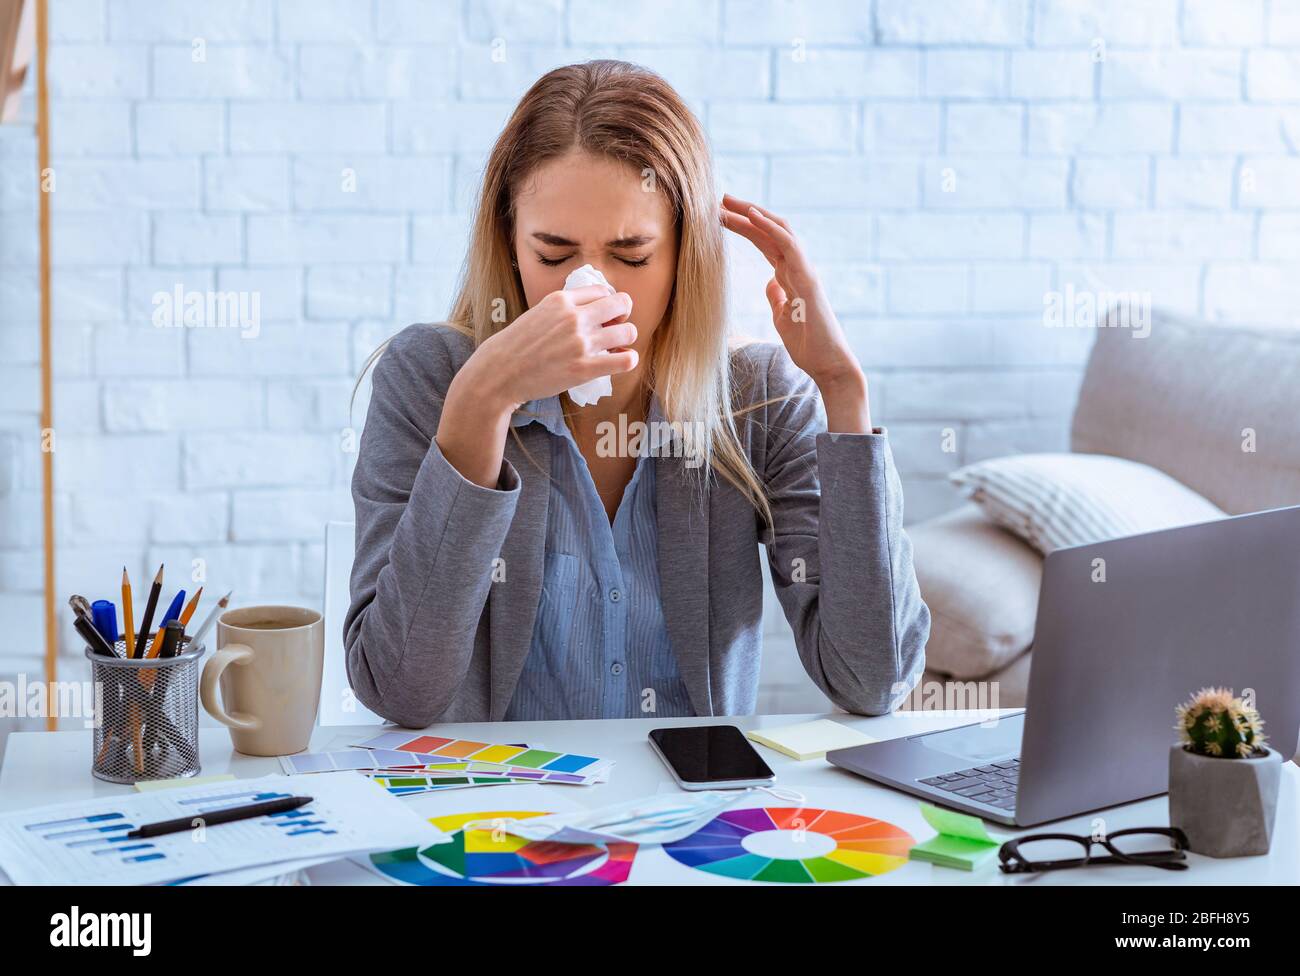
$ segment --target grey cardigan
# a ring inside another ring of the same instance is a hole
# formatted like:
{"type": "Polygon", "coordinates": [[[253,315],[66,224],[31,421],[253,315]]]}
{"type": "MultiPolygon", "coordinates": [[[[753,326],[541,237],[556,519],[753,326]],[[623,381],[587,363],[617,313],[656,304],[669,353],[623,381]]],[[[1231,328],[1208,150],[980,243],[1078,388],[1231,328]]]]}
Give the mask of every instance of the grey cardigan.
{"type": "MultiPolygon", "coordinates": [[[[910,542],[902,528],[904,500],[885,435],[828,435],[816,389],[777,343],[753,343],[732,353],[737,406],[776,400],[737,418],[742,445],[768,489],[774,532],[736,488],[714,476],[705,493],[689,458],[655,457],[662,608],[678,667],[697,715],[750,714],[755,708],[760,669],[763,588],[758,546],[766,543],[775,587],[809,677],[837,706],[852,712],[882,715],[898,705],[921,676],[930,620],[913,572],[910,542]]],[[[543,578],[550,454],[540,425],[516,428],[523,446],[509,435],[497,490],[472,484],[449,464],[434,441],[442,400],[453,376],[473,350],[472,340],[445,326],[419,324],[396,335],[374,368],[372,394],[352,483],[356,515],[356,546],[344,635],[348,674],[357,698],[378,714],[413,729],[439,722],[503,719],[531,644],[543,578]]]]}

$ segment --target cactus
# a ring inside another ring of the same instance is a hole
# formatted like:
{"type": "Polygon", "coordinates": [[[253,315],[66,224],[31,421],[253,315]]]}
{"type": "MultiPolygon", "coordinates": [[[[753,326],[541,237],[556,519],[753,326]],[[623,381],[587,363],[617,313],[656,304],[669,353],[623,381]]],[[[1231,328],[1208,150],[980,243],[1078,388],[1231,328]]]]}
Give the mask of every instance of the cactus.
{"type": "Polygon", "coordinates": [[[1175,726],[1181,742],[1188,751],[1205,756],[1227,758],[1247,758],[1262,753],[1266,738],[1262,731],[1263,722],[1255,708],[1246,704],[1228,688],[1204,688],[1176,710],[1178,722],[1175,726]]]}

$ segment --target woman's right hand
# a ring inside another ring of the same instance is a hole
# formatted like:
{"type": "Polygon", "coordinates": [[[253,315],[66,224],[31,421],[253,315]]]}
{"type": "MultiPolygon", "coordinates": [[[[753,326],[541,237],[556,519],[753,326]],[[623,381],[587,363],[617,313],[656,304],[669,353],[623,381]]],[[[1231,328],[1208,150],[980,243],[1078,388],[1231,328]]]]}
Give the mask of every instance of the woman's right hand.
{"type": "Polygon", "coordinates": [[[486,488],[497,488],[503,464],[505,440],[512,413],[527,401],[547,397],[600,376],[628,372],[636,367],[638,353],[629,347],[636,341],[636,326],[626,321],[633,303],[626,293],[610,294],[606,286],[594,285],[568,291],[553,291],[500,332],[484,341],[455,375],[447,391],[435,440],[445,459],[468,480],[486,488]]]}
{"type": "Polygon", "coordinates": [[[505,328],[480,344],[460,372],[468,372],[479,397],[509,414],[530,400],[548,397],[598,377],[628,372],[636,368],[638,353],[630,348],[637,339],[636,326],[627,321],[633,304],[628,293],[613,293],[601,284],[550,293],[505,328]]]}

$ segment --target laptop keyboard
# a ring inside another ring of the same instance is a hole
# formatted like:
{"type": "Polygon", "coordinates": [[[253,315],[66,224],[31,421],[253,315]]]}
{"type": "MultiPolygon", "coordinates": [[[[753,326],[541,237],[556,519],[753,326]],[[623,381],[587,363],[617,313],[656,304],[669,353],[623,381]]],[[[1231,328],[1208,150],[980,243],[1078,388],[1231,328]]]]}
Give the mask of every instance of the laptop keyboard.
{"type": "Polygon", "coordinates": [[[920,780],[921,783],[1005,810],[1015,810],[1019,771],[1019,757],[920,780]]]}

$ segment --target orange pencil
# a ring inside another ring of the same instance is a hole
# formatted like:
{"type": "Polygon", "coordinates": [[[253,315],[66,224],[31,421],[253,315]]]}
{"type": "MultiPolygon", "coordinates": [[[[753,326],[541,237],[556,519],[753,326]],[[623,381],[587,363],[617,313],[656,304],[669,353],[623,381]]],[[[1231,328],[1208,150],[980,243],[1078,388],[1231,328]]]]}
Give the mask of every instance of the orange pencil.
{"type": "MultiPolygon", "coordinates": [[[[150,659],[156,658],[161,650],[166,625],[164,623],[158,630],[144,657],[150,659]]],[[[152,669],[139,671],[139,679],[141,684],[146,690],[151,691],[156,677],[156,671],[152,669]]]]}
{"type": "Polygon", "coordinates": [[[157,657],[162,645],[162,640],[165,630],[165,624],[158,628],[146,654],[144,656],[149,659],[157,657]]]}
{"type": "Polygon", "coordinates": [[[144,762],[143,729],[139,704],[131,703],[128,707],[134,762],[137,773],[144,774],[144,762]]]}
{"type": "Polygon", "coordinates": [[[134,657],[135,641],[132,596],[132,590],[126,568],[124,565],[121,585],[124,610],[124,633],[126,657],[130,658],[134,657]]]}
{"type": "Polygon", "coordinates": [[[203,590],[201,586],[190,600],[183,610],[179,618],[182,628],[187,626],[196,609],[203,590]]]}

